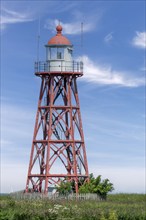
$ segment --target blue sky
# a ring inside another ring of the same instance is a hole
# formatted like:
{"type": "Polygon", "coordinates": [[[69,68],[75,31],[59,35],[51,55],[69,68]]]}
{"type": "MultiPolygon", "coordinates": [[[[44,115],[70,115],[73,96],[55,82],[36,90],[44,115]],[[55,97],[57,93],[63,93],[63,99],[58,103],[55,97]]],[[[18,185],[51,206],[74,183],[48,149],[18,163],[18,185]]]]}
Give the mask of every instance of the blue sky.
{"type": "Polygon", "coordinates": [[[59,20],[63,27],[63,34],[67,36],[74,45],[74,59],[81,58],[84,62],[84,76],[78,80],[78,86],[87,154],[90,173],[94,173],[95,176],[101,174],[103,178],[109,178],[114,184],[115,188],[115,192],[127,192],[144,193],[145,189],[145,78],[146,64],[145,60],[146,38],[146,26],[145,22],[146,18],[146,2],[142,1],[1,1],[1,192],[8,192],[23,189],[25,186],[30,153],[38,98],[40,86],[40,79],[34,76],[34,62],[37,57],[37,37],[40,32],[40,43],[39,48],[40,60],[45,60],[45,50],[44,46],[55,33],[55,28],[59,20]],[[81,47],[81,24],[83,21],[83,47],[81,47]]]}

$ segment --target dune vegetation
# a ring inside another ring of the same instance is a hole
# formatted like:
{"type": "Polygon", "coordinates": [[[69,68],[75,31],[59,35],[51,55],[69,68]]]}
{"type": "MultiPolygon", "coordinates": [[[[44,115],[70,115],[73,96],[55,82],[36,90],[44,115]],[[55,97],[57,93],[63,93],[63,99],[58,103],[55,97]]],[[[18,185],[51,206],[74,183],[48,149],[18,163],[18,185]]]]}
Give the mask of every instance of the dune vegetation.
{"type": "Polygon", "coordinates": [[[90,200],[82,201],[75,201],[63,199],[59,200],[50,200],[46,198],[44,199],[16,199],[9,196],[0,196],[0,203],[1,207],[0,218],[2,220],[56,220],[113,220],[146,220],[146,196],[143,194],[112,194],[107,196],[107,200],[95,201],[90,200]]]}

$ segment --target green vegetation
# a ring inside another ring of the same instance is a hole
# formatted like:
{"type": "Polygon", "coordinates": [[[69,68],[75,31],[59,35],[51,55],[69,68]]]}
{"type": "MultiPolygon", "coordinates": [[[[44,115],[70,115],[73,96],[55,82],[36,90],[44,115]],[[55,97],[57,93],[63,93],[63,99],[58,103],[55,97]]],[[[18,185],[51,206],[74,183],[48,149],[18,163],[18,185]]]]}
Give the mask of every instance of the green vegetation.
{"type": "MultiPolygon", "coordinates": [[[[84,180],[81,179],[81,183],[79,187],[79,193],[96,193],[102,200],[106,200],[107,196],[108,193],[113,191],[114,189],[113,185],[114,184],[110,183],[109,179],[102,180],[100,174],[99,176],[95,178],[92,173],[91,175],[90,173],[90,178],[89,176],[90,181],[84,183],[84,180]]],[[[73,192],[75,192],[75,186],[74,182],[70,182],[66,181],[66,182],[61,181],[60,185],[57,188],[58,193],[64,195],[73,192]]]]}
{"type": "Polygon", "coordinates": [[[116,194],[114,195],[108,195],[106,201],[90,201],[92,200],[84,201],[58,200],[51,201],[47,199],[29,200],[17,200],[7,196],[0,196],[1,209],[0,218],[2,220],[61,220],[146,220],[146,196],[138,194],[116,194]]]}
{"type": "Polygon", "coordinates": [[[80,185],[79,192],[80,193],[96,193],[101,199],[106,200],[107,196],[108,193],[113,191],[114,189],[113,184],[107,179],[103,180],[101,179],[101,175],[100,175],[96,178],[94,178],[93,174],[90,174],[90,179],[89,183],[86,183],[81,186],[80,185]]]}
{"type": "Polygon", "coordinates": [[[57,192],[59,192],[59,194],[64,195],[65,195],[72,192],[72,183],[70,182],[63,182],[62,180],[60,184],[57,188],[57,192]]]}

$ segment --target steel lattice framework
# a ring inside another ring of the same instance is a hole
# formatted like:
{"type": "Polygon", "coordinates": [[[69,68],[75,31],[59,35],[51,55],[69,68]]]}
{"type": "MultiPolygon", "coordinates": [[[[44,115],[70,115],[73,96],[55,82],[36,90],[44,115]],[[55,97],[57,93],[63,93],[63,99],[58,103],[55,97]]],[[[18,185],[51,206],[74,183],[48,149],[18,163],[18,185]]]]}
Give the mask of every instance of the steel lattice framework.
{"type": "Polygon", "coordinates": [[[27,179],[26,192],[28,192],[30,187],[34,191],[47,193],[50,185],[59,183],[61,179],[65,179],[69,181],[74,181],[75,185],[75,190],[78,194],[78,187],[80,179],[88,180],[88,169],[84,139],[81,117],[80,110],[79,100],[76,79],[83,74],[80,72],[62,72],[56,73],[52,72],[38,72],[35,74],[41,77],[41,85],[35,124],[31,153],[27,179]]]}

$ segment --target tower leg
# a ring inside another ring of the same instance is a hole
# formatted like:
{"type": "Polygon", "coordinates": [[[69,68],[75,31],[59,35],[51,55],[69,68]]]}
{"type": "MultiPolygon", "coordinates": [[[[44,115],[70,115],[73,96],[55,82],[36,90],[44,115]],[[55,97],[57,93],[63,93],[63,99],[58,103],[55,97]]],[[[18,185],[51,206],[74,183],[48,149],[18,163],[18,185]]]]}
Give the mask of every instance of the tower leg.
{"type": "Polygon", "coordinates": [[[48,187],[58,185],[61,180],[74,181],[75,185],[75,192],[78,193],[79,183],[81,178],[88,182],[89,176],[88,169],[82,124],[78,94],[76,80],[77,79],[76,75],[65,74],[63,75],[48,74],[48,75],[41,76],[42,81],[40,91],[33,138],[30,159],[27,179],[26,190],[24,191],[28,192],[30,187],[32,192],[33,191],[48,193],[48,187]]]}

